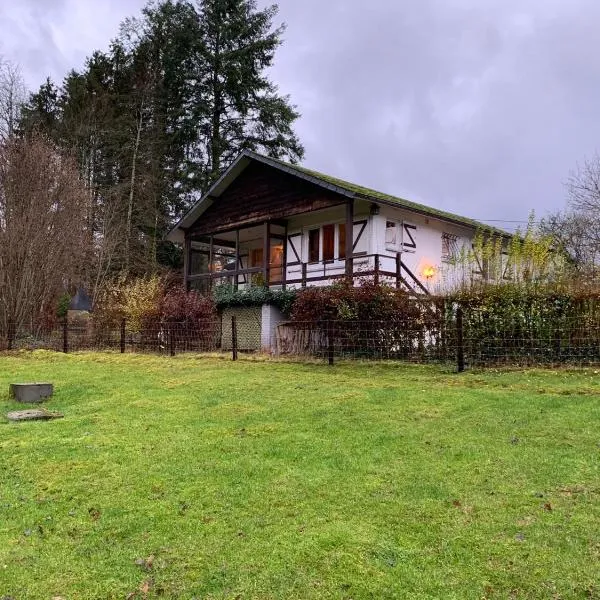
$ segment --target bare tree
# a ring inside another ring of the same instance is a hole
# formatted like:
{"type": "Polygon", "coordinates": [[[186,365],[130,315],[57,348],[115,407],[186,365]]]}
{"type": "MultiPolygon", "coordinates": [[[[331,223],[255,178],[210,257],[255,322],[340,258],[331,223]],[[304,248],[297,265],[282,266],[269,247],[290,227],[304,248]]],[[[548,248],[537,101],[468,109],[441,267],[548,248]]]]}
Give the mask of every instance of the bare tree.
{"type": "Polygon", "coordinates": [[[0,56],[0,140],[4,140],[13,135],[15,131],[20,115],[21,109],[26,100],[27,90],[19,67],[13,63],[3,60],[0,56]]]}
{"type": "Polygon", "coordinates": [[[592,157],[587,159],[572,172],[566,182],[567,198],[567,207],[566,211],[553,214],[543,220],[540,227],[541,231],[552,236],[556,250],[563,252],[580,275],[594,275],[600,264],[600,156],[596,154],[592,157]]]}
{"type": "Polygon", "coordinates": [[[60,155],[53,146],[40,137],[30,136],[25,138],[12,138],[0,144],[0,335],[8,336],[25,322],[36,319],[54,309],[55,298],[71,283],[80,283],[86,222],[87,192],[79,177],[76,165],[72,160],[60,155]]]}

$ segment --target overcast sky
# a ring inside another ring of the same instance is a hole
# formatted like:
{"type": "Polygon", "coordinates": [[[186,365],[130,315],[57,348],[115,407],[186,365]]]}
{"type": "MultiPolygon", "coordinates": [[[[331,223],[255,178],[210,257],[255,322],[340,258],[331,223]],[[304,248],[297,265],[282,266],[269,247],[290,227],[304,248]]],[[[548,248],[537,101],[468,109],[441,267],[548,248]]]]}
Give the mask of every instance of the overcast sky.
{"type": "MultiPolygon", "coordinates": [[[[526,220],[531,208],[538,216],[565,206],[564,181],[572,169],[600,146],[600,63],[598,59],[600,12],[599,0],[379,0],[280,0],[279,20],[288,23],[284,42],[271,77],[292,99],[303,115],[296,128],[306,148],[305,165],[370,187],[483,220],[526,220]]],[[[0,0],[0,54],[20,64],[29,87],[36,88],[48,74],[59,82],[70,68],[80,68],[86,56],[96,49],[105,49],[123,17],[138,14],[145,0],[0,0]]]]}

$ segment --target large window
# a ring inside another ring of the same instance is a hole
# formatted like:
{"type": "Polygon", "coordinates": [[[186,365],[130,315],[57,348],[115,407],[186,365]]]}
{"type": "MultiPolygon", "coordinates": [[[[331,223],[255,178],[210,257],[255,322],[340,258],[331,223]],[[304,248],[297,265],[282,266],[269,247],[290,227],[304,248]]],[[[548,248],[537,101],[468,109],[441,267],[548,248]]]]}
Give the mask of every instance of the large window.
{"type": "Polygon", "coordinates": [[[346,229],[345,224],[328,224],[319,228],[308,230],[308,262],[312,263],[333,261],[346,258],[346,229]]]}

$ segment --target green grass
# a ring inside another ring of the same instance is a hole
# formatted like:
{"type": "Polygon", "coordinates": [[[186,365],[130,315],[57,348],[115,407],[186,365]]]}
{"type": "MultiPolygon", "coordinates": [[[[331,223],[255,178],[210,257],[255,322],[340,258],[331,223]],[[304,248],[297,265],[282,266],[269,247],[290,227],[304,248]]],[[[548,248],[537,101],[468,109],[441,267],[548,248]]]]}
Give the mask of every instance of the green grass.
{"type": "Polygon", "coordinates": [[[341,364],[335,367],[245,360],[235,363],[214,358],[95,354],[66,355],[40,352],[0,357],[0,413],[14,408],[6,394],[9,382],[53,380],[56,394],[46,407],[64,412],[65,419],[46,423],[0,423],[0,598],[35,599],[181,598],[185,599],[600,598],[600,375],[593,371],[538,371],[453,374],[434,368],[393,364],[341,364]]]}

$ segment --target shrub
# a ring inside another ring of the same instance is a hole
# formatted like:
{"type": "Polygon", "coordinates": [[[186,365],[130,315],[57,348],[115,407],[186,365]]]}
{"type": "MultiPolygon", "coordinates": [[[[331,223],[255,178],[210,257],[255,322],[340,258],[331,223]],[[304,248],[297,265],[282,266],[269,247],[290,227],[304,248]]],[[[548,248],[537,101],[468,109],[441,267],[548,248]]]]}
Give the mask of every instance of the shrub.
{"type": "Polygon", "coordinates": [[[264,304],[271,304],[279,308],[284,314],[289,315],[296,298],[297,294],[295,290],[274,290],[261,286],[253,286],[244,290],[236,290],[234,286],[226,284],[215,286],[213,293],[214,300],[218,308],[243,307],[248,307],[261,306],[264,304]]]}
{"type": "Polygon", "coordinates": [[[435,323],[435,314],[430,303],[420,303],[410,298],[406,292],[365,279],[357,288],[352,282],[345,280],[330,287],[312,287],[299,292],[291,312],[292,318],[300,329],[312,328],[320,332],[315,338],[325,342],[324,329],[329,326],[326,322],[332,322],[333,330],[326,335],[334,335],[334,346],[361,355],[383,354],[408,355],[414,350],[415,341],[424,339],[425,331],[435,323]]]}
{"type": "Polygon", "coordinates": [[[56,312],[56,316],[61,319],[63,319],[67,316],[71,300],[71,295],[65,292],[58,298],[56,312]]]}
{"type": "Polygon", "coordinates": [[[163,321],[168,322],[174,322],[192,326],[196,326],[200,323],[216,320],[216,306],[214,301],[209,297],[201,295],[194,291],[186,291],[182,285],[168,290],[162,300],[160,311],[163,321]]]}
{"type": "Polygon", "coordinates": [[[128,281],[121,279],[112,282],[105,287],[96,305],[95,319],[97,323],[107,327],[118,327],[122,319],[126,319],[128,331],[139,332],[147,322],[159,320],[161,315],[161,306],[165,291],[165,286],[163,280],[155,275],[128,281]]]}

